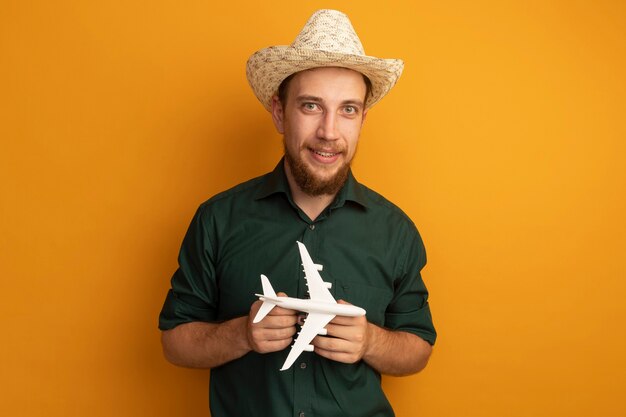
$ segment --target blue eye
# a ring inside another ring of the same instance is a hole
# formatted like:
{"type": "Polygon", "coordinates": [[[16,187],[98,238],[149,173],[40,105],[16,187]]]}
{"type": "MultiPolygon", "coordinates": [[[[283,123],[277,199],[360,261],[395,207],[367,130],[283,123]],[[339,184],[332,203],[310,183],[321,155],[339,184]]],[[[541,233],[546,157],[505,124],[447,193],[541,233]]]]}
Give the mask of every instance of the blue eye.
{"type": "Polygon", "coordinates": [[[360,110],[360,108],[356,106],[350,105],[346,105],[343,110],[344,114],[345,114],[349,116],[355,116],[359,114],[360,110]]]}

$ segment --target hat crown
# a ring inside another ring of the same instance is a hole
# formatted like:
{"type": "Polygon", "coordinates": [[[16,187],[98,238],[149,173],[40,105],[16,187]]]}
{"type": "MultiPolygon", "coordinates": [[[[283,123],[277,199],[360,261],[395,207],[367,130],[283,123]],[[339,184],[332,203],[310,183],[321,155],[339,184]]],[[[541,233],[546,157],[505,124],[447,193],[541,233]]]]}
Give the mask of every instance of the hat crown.
{"type": "Polygon", "coordinates": [[[296,49],[320,50],[324,51],[363,56],[365,55],[362,44],[353,27],[347,15],[339,11],[323,9],[316,12],[312,15],[294,41],[290,46],[296,49]]]}
{"type": "Polygon", "coordinates": [[[369,109],[386,95],[396,83],[403,70],[403,62],[399,59],[384,59],[365,55],[363,47],[349,19],[344,13],[334,10],[323,9],[317,11],[312,15],[291,45],[270,46],[254,53],[248,60],[246,67],[246,75],[249,83],[258,99],[268,111],[272,111],[273,98],[277,93],[281,83],[291,75],[306,70],[323,67],[343,67],[359,72],[369,79],[372,88],[364,106],[369,109]]]}

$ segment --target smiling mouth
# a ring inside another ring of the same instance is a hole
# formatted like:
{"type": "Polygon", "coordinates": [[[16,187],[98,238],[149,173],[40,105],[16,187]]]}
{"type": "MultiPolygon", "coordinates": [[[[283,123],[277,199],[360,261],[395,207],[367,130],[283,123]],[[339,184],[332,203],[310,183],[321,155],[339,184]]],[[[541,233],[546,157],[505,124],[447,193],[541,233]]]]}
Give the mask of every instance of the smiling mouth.
{"type": "Polygon", "coordinates": [[[335,156],[339,154],[338,152],[326,152],[313,150],[314,153],[323,157],[330,158],[335,156]]]}

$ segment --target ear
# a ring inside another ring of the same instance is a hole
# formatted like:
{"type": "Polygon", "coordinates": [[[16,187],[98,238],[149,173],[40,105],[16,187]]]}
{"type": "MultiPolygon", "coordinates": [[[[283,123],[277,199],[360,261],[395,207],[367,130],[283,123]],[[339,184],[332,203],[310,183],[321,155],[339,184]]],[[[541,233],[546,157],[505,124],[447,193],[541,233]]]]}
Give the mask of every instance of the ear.
{"type": "Polygon", "coordinates": [[[365,109],[367,110],[364,110],[361,122],[361,126],[363,126],[364,123],[369,110],[370,109],[365,109]]]}
{"type": "Polygon", "coordinates": [[[275,126],[279,134],[284,134],[284,113],[282,104],[279,99],[275,94],[272,98],[272,118],[275,126]]]}

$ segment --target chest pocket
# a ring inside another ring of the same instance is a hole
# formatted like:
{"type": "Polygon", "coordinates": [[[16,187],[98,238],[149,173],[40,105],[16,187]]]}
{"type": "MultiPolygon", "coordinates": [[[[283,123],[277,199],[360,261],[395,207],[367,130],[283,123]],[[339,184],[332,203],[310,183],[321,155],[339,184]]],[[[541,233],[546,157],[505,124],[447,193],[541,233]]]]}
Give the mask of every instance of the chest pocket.
{"type": "Polygon", "coordinates": [[[341,299],[362,308],[366,310],[366,318],[372,323],[381,326],[385,325],[385,313],[392,298],[391,291],[359,283],[348,282],[338,283],[336,290],[337,300],[341,299]]]}

